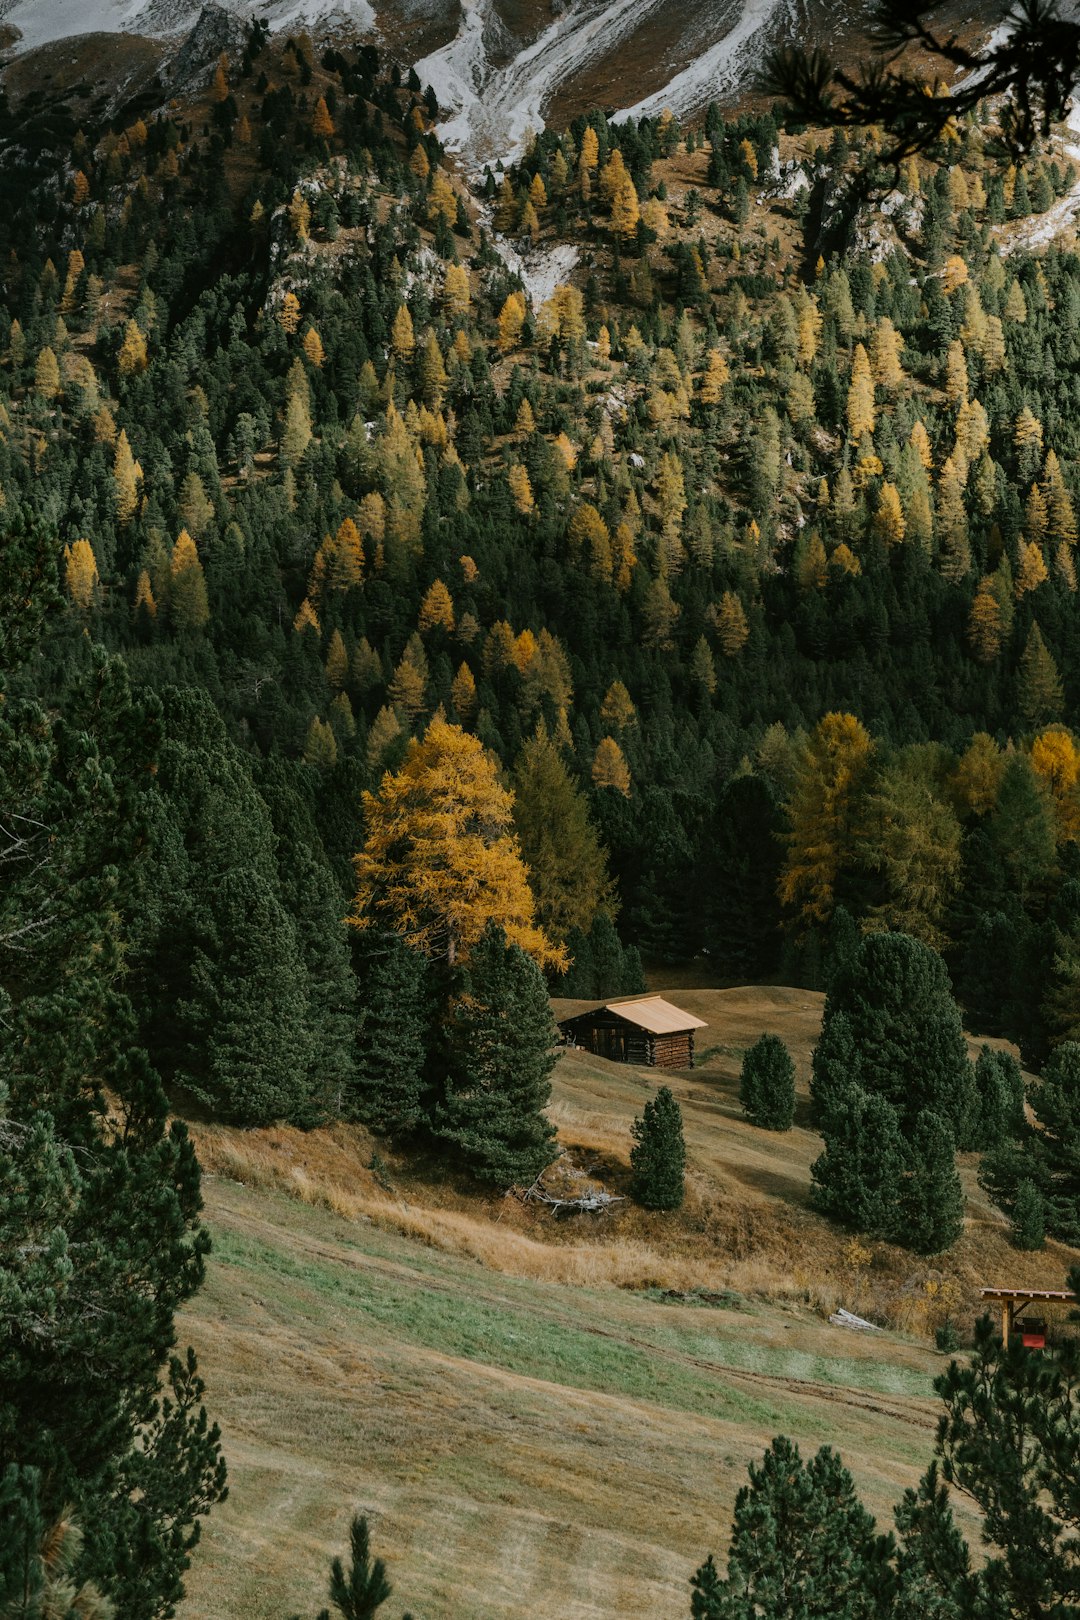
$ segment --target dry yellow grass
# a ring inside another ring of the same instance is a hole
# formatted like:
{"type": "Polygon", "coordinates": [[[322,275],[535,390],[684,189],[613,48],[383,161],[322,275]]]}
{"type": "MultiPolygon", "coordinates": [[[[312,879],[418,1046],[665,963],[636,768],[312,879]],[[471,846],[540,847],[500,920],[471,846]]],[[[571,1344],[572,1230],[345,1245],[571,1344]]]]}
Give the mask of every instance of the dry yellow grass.
{"type": "Polygon", "coordinates": [[[427,1620],[508,1620],[526,1610],[543,1620],[648,1620],[687,1613],[687,1577],[709,1549],[720,1550],[746,1464],[781,1430],[810,1450],[826,1440],[839,1447],[881,1520],[931,1456],[934,1422],[932,1329],[947,1309],[962,1321],[976,1314],[981,1282],[1058,1283],[1072,1255],[1064,1249],[1020,1256],[976,1186],[974,1158],[962,1167],[970,1198],[965,1236],[940,1265],[841,1233],[809,1208],[810,1168],[821,1142],[805,1125],[810,1052],[820,1023],[821,997],[789,989],[669,991],[671,998],[706,1020],[694,1073],[659,1075],[568,1052],[555,1069],[552,1110],[569,1161],[615,1193],[626,1192],[630,1122],[658,1083],[670,1082],[683,1108],[690,1163],[687,1205],[677,1217],[648,1214],[627,1202],[605,1217],[555,1222],[545,1211],[455,1183],[436,1163],[406,1164],[358,1128],[245,1132],[197,1126],[215,1252],[208,1282],[181,1327],[197,1346],[232,1468],[232,1496],[209,1523],[182,1620],[243,1614],[253,1620],[318,1609],[327,1559],[342,1546],[351,1509],[370,1508],[402,1600],[427,1620]],[[740,1053],[765,1029],[783,1035],[797,1062],[800,1097],[796,1128],[779,1136],[747,1126],[736,1102],[740,1053]],[[859,1336],[828,1324],[837,1304],[880,1320],[887,1331],[859,1336]]]}

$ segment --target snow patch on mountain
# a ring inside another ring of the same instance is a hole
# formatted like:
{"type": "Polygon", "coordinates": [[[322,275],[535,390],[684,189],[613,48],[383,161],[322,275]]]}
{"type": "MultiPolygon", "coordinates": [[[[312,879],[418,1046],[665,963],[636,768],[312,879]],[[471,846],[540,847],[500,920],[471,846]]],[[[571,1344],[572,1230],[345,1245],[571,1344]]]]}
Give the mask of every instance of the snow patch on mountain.
{"type": "Polygon", "coordinates": [[[616,116],[636,119],[646,116],[656,116],[666,109],[679,116],[695,111],[733,86],[737,78],[749,79],[758,64],[765,41],[765,33],[785,17],[795,23],[794,0],[743,0],[731,25],[713,45],[699,54],[660,90],[645,97],[616,116]]]}
{"type": "Polygon", "coordinates": [[[541,129],[545,107],[557,87],[590,62],[613,51],[663,0],[586,0],[569,8],[503,67],[494,67],[490,60],[485,39],[495,22],[489,0],[462,0],[462,22],[453,41],[415,64],[421,83],[433,87],[442,111],[440,134],[447,147],[478,165],[501,158],[506,163],[522,155],[529,132],[541,129]]]}
{"type": "MultiPolygon", "coordinates": [[[[161,37],[184,34],[196,24],[203,8],[202,0],[0,0],[0,21],[19,30],[16,50],[25,51],[66,38],[97,32],[124,32],[161,37]]],[[[254,14],[266,19],[274,30],[304,27],[346,28],[365,34],[373,29],[376,15],[367,0],[267,0],[255,7],[250,0],[216,0],[222,10],[246,21],[254,14]]]]}

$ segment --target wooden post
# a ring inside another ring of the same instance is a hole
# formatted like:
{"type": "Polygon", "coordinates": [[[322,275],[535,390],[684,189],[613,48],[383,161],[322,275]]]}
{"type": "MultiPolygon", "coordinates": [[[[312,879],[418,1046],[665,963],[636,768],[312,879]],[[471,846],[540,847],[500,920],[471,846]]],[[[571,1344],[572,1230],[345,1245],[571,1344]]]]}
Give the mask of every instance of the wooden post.
{"type": "Polygon", "coordinates": [[[1002,1300],[1002,1330],[1003,1348],[1008,1348],[1013,1318],[1013,1303],[1012,1299],[1002,1300]]]}

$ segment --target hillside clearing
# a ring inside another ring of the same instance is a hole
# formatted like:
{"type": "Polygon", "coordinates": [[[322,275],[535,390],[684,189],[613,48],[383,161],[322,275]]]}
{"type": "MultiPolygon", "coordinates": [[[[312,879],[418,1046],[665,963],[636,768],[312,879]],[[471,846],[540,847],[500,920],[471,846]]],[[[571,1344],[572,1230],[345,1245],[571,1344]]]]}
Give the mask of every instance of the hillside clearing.
{"type": "Polygon", "coordinates": [[[963,1170],[970,1195],[968,1231],[948,1262],[929,1263],[877,1244],[864,1249],[809,1209],[809,1170],[820,1141],[805,1125],[810,1057],[823,1002],[812,992],[772,988],[666,992],[709,1024],[694,1073],[662,1075],[567,1052],[556,1069],[552,1111],[569,1159],[615,1191],[625,1184],[629,1123],[655,1085],[669,1080],[683,1105],[692,1175],[687,1210],[674,1219],[626,1207],[600,1220],[556,1221],[511,1199],[480,1200],[426,1168],[399,1163],[356,1130],[240,1132],[198,1127],[214,1251],[207,1284],[180,1329],[196,1343],[231,1465],[231,1499],[211,1518],[191,1579],[183,1620],[237,1613],[261,1620],[319,1607],[328,1559],[343,1546],[350,1512],[369,1508],[403,1605],[425,1620],[504,1620],[525,1610],[577,1620],[685,1614],[688,1576],[709,1549],[720,1550],[745,1465],[781,1430],[812,1451],[825,1435],[840,1450],[879,1519],[930,1458],[936,1413],[931,1379],[945,1364],[926,1338],[943,1307],[970,1320],[982,1280],[1059,1281],[1068,1251],[1021,1256],[1009,1247],[1000,1217],[977,1195],[974,1158],[963,1170]],[[765,1028],[784,1036],[798,1065],[800,1124],[780,1136],[747,1127],[736,1103],[740,1054],[765,1028]],[[855,1335],[826,1321],[838,1303],[918,1331],[855,1335]]]}

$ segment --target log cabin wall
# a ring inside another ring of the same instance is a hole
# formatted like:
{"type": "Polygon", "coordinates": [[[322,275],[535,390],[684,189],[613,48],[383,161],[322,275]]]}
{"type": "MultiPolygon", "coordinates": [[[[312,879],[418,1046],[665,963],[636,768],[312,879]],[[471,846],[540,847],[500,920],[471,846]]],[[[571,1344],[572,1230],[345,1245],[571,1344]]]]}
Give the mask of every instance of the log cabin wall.
{"type": "Polygon", "coordinates": [[[665,1068],[693,1068],[694,1036],[692,1031],[661,1035],[655,1035],[608,1011],[603,1010],[566,1021],[564,1026],[578,1045],[595,1055],[619,1062],[665,1068]]]}

